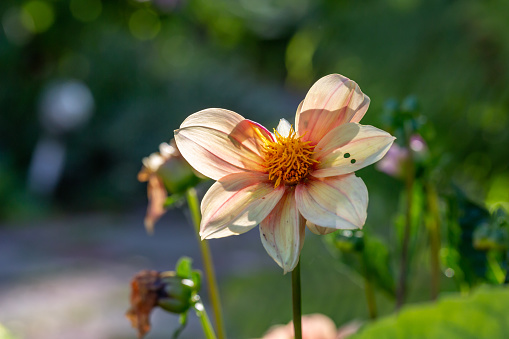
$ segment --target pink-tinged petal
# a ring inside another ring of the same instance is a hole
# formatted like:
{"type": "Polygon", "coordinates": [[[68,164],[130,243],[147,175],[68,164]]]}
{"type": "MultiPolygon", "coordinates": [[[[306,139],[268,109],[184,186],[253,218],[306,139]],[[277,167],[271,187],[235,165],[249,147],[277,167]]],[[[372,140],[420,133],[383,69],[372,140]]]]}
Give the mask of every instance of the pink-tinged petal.
{"type": "Polygon", "coordinates": [[[262,164],[263,160],[260,152],[262,140],[254,129],[259,130],[262,135],[270,138],[270,133],[258,124],[245,119],[237,113],[226,110],[213,108],[204,110],[191,115],[182,123],[181,128],[175,131],[175,139],[182,156],[199,172],[206,176],[216,180],[228,174],[250,171],[264,171],[262,164]]]}
{"type": "Polygon", "coordinates": [[[288,189],[277,205],[273,210],[260,224],[260,233],[262,243],[268,253],[283,270],[286,273],[293,270],[299,261],[299,255],[303,245],[305,233],[305,221],[299,212],[297,208],[293,189],[288,189]]]}
{"type": "Polygon", "coordinates": [[[385,155],[390,148],[395,138],[388,133],[372,126],[362,125],[355,123],[348,123],[337,127],[331,131],[315,146],[313,159],[320,161],[311,175],[317,177],[324,177],[335,176],[354,172],[379,160],[385,155]]]}
{"type": "Polygon", "coordinates": [[[312,144],[316,144],[330,131],[336,127],[349,122],[359,122],[366,112],[369,106],[370,101],[369,97],[362,93],[358,85],[353,81],[339,74],[331,74],[320,79],[312,86],[298,110],[296,116],[296,126],[298,134],[302,136],[304,141],[311,141],[312,144]]]}
{"type": "Polygon", "coordinates": [[[318,226],[308,221],[307,220],[306,225],[311,232],[318,235],[324,235],[329,234],[338,230],[339,229],[334,228],[330,228],[326,227],[318,226]]]}
{"type": "Polygon", "coordinates": [[[340,176],[323,178],[315,178],[311,177],[307,182],[299,184],[296,189],[295,194],[297,206],[301,214],[311,223],[324,227],[340,229],[353,229],[362,228],[365,222],[367,215],[368,194],[367,189],[363,181],[354,174],[340,176]]]}
{"type": "Polygon", "coordinates": [[[167,192],[165,187],[161,179],[156,175],[152,175],[148,178],[147,193],[149,201],[146,214],[144,221],[145,227],[148,233],[152,235],[154,228],[154,224],[165,214],[166,210],[164,207],[165,202],[167,198],[167,192]]]}
{"type": "Polygon", "coordinates": [[[231,174],[226,176],[214,183],[205,195],[201,204],[202,218],[200,235],[202,239],[208,239],[217,238],[244,233],[259,224],[269,214],[279,201],[284,193],[284,186],[275,189],[273,183],[268,180],[268,175],[254,172],[246,172],[231,174]]]}

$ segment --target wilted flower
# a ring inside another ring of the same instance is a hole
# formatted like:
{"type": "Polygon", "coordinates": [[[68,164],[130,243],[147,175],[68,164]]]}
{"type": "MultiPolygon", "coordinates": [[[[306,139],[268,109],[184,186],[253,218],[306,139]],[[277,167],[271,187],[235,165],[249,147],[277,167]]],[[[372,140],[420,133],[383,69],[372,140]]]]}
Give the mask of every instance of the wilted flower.
{"type": "Polygon", "coordinates": [[[203,240],[244,233],[259,224],[262,243],[269,254],[286,272],[293,270],[297,264],[303,243],[306,220],[310,229],[317,233],[323,234],[336,229],[355,229],[363,227],[367,214],[368,193],[364,182],[353,172],[379,160],[389,149],[394,139],[390,134],[374,127],[362,125],[358,123],[367,111],[370,100],[353,81],[336,73],[322,78],[314,84],[296,111],[295,130],[288,121],[282,119],[273,134],[260,124],[246,119],[234,112],[222,109],[207,109],[193,114],[186,119],[175,133],[175,140],[184,157],[200,173],[217,181],[208,191],[202,201],[201,208],[203,216],[200,233],[203,240]]]}
{"type": "Polygon", "coordinates": [[[144,221],[147,231],[152,232],[154,225],[166,211],[164,206],[169,193],[180,193],[189,187],[194,186],[199,180],[195,174],[193,169],[181,155],[173,139],[170,144],[166,143],[159,144],[159,153],[153,153],[148,157],[142,159],[143,166],[141,170],[138,174],[138,179],[141,183],[148,181],[147,190],[149,202],[145,219],[144,221]]]}
{"type": "Polygon", "coordinates": [[[144,270],[134,276],[131,282],[130,308],[125,315],[131,322],[133,328],[137,329],[139,338],[144,337],[150,330],[150,314],[154,308],[158,306],[169,312],[176,313],[182,313],[187,311],[191,306],[192,301],[191,299],[196,286],[192,280],[183,278],[178,276],[173,272],[163,272],[144,270]]]}

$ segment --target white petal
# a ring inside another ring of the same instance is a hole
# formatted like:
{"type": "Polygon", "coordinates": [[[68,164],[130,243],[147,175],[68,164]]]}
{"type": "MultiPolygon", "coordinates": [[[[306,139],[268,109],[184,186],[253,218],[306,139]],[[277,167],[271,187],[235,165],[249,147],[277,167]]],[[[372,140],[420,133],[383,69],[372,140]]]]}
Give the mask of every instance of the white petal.
{"type": "Polygon", "coordinates": [[[268,253],[283,270],[286,273],[293,270],[298,262],[301,249],[304,241],[305,231],[305,221],[298,211],[295,200],[293,189],[287,191],[278,204],[266,218],[260,223],[260,234],[262,243],[268,253]]]}
{"type": "Polygon", "coordinates": [[[246,232],[260,223],[272,210],[281,198],[284,192],[284,187],[283,185],[275,189],[273,183],[268,180],[268,175],[254,172],[248,172],[246,173],[237,173],[228,175],[222,178],[212,185],[204,197],[201,204],[202,218],[200,235],[202,239],[207,239],[216,238],[239,234],[246,232]]]}
{"type": "Polygon", "coordinates": [[[277,132],[282,136],[287,138],[290,133],[291,127],[292,127],[290,123],[285,119],[280,119],[280,121],[277,127],[277,132]]]}
{"type": "Polygon", "coordinates": [[[316,177],[322,177],[335,176],[354,172],[379,160],[383,157],[390,148],[395,138],[388,133],[372,126],[361,125],[356,123],[348,123],[335,128],[331,131],[315,146],[313,159],[320,161],[312,175],[316,177]]]}
{"type": "Polygon", "coordinates": [[[301,214],[310,222],[319,226],[340,229],[353,229],[362,228],[365,222],[367,215],[368,194],[367,189],[363,181],[354,174],[350,174],[341,176],[322,178],[315,178],[311,177],[307,182],[297,185],[295,195],[298,208],[301,214]]]}
{"type": "Polygon", "coordinates": [[[181,128],[175,131],[175,139],[179,150],[184,158],[199,172],[206,176],[216,180],[228,174],[250,171],[265,171],[262,165],[261,146],[263,142],[255,131],[259,131],[268,138],[272,138],[266,129],[260,125],[246,119],[234,112],[221,109],[207,109],[190,115],[182,124],[181,128]]]}

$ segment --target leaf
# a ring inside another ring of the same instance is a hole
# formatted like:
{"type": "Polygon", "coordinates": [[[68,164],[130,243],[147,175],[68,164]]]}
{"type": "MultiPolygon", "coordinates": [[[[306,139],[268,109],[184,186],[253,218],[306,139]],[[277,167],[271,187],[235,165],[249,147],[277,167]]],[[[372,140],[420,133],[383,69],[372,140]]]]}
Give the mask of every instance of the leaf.
{"type": "Polygon", "coordinates": [[[202,274],[200,270],[193,270],[192,273],[191,278],[195,286],[195,292],[198,293],[201,288],[202,274]]]}
{"type": "Polygon", "coordinates": [[[176,265],[176,272],[177,276],[178,276],[185,279],[191,279],[192,277],[192,259],[184,256],[179,259],[176,265]]]}
{"type": "Polygon", "coordinates": [[[432,338],[463,339],[468,338],[477,339],[481,338],[498,339],[506,338],[509,331],[509,289],[497,287],[484,287],[468,297],[462,297],[458,294],[445,297],[437,302],[405,307],[400,313],[389,316],[367,325],[361,329],[359,333],[348,338],[351,339],[369,339],[374,338],[381,339],[432,338]]]}
{"type": "Polygon", "coordinates": [[[333,233],[324,237],[331,250],[335,253],[341,262],[361,276],[366,278],[376,286],[393,297],[396,289],[395,288],[393,276],[390,264],[390,258],[387,246],[380,240],[371,234],[368,234],[364,231],[358,231],[354,232],[347,230],[333,233]]]}

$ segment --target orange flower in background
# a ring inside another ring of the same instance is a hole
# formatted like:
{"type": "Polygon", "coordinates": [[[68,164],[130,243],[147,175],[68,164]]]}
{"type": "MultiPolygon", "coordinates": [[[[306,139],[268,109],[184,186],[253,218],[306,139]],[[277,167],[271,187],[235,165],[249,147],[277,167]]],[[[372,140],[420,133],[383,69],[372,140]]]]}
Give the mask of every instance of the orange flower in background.
{"type": "Polygon", "coordinates": [[[259,224],[262,243],[269,254],[286,272],[293,270],[297,264],[304,239],[306,220],[309,228],[315,233],[324,234],[337,229],[359,229],[364,225],[367,215],[368,192],[364,182],[353,172],[380,160],[389,149],[395,138],[386,132],[371,126],[362,125],[358,123],[367,111],[370,101],[354,81],[334,73],[320,79],[311,88],[297,110],[294,129],[287,120],[282,119],[273,134],[260,124],[246,119],[234,112],[215,108],[204,110],[190,115],[175,132],[175,140],[183,156],[198,172],[217,181],[204,196],[201,206],[202,218],[200,236],[204,239],[218,238],[245,233],[259,224]]]}

